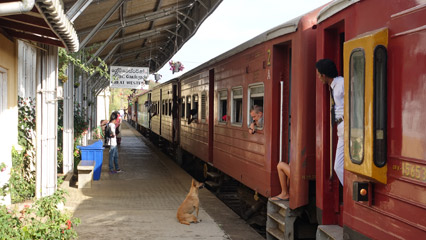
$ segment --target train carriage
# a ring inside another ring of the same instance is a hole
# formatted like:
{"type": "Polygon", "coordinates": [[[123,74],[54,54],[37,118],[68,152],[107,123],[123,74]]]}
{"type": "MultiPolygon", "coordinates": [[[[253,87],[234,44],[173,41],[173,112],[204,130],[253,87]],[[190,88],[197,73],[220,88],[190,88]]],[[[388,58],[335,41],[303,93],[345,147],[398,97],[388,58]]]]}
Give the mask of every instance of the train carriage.
{"type": "Polygon", "coordinates": [[[213,59],[185,74],[181,77],[182,107],[188,109],[195,93],[202,97],[205,90],[207,99],[199,101],[198,120],[203,122],[202,115],[206,114],[205,120],[208,125],[201,123],[187,125],[187,119],[181,119],[181,145],[191,153],[250,188],[255,192],[267,197],[277,194],[280,190],[276,166],[279,161],[294,161],[292,168],[294,179],[291,183],[292,194],[291,206],[295,208],[308,204],[309,181],[314,180],[315,170],[315,143],[314,139],[315,113],[315,73],[314,69],[315,55],[315,31],[312,27],[319,9],[276,27],[241,45],[213,59]],[[263,106],[264,127],[257,130],[256,134],[250,134],[248,130],[251,121],[250,110],[254,105],[263,106]],[[206,107],[201,103],[206,101],[206,107]]]}
{"type": "Polygon", "coordinates": [[[209,128],[208,101],[209,81],[208,74],[204,71],[188,74],[180,78],[180,117],[179,115],[180,123],[180,145],[182,149],[192,154],[205,162],[209,162],[209,128]]]}
{"type": "MultiPolygon", "coordinates": [[[[274,28],[174,79],[155,87],[150,93],[150,128],[155,135],[168,142],[176,149],[192,154],[189,163],[203,163],[206,171],[217,170],[219,174],[230,176],[255,194],[255,204],[241,216],[248,218],[247,212],[262,211],[257,203],[279,193],[280,189],[276,166],[279,161],[291,162],[290,201],[284,207],[286,213],[272,221],[274,229],[268,229],[267,239],[312,237],[311,226],[319,225],[316,237],[320,239],[336,238],[359,239],[415,239],[426,236],[426,134],[421,128],[426,122],[426,93],[424,74],[426,31],[426,3],[416,0],[336,0],[323,7],[274,28]],[[332,59],[345,80],[344,138],[344,186],[340,185],[332,167],[337,143],[336,128],[330,125],[330,91],[315,76],[315,62],[323,58],[332,59]],[[251,121],[250,110],[254,105],[263,106],[264,125],[252,135],[248,130],[251,121]]],[[[248,199],[245,191],[243,202],[248,199]]]]}
{"type": "Polygon", "coordinates": [[[344,235],[352,239],[418,239],[426,237],[426,153],[426,133],[422,128],[426,123],[426,99],[425,76],[426,48],[426,4],[410,0],[402,1],[392,0],[386,1],[380,0],[346,1],[338,0],[331,3],[318,14],[317,43],[317,59],[326,58],[333,59],[345,81],[345,110],[344,185],[339,198],[339,184],[331,169],[334,151],[330,152],[330,147],[336,139],[335,133],[330,137],[329,112],[329,91],[317,80],[316,89],[317,109],[316,114],[317,192],[318,224],[330,225],[335,224],[343,227],[344,235]]]}
{"type": "MultiPolygon", "coordinates": [[[[154,140],[160,141],[165,140],[166,142],[173,143],[178,139],[176,135],[176,127],[173,126],[173,106],[176,106],[177,102],[178,83],[178,79],[172,79],[153,88],[150,93],[151,101],[151,106],[150,111],[151,117],[150,128],[152,133],[153,133],[160,138],[154,140]]],[[[174,111],[177,111],[176,107],[174,111]]]]}
{"type": "Polygon", "coordinates": [[[137,105],[138,103],[137,112],[137,121],[138,119],[137,129],[141,131],[141,132],[145,134],[150,128],[149,109],[150,111],[150,99],[151,93],[152,92],[148,91],[141,94],[141,95],[137,97],[137,105]]]}

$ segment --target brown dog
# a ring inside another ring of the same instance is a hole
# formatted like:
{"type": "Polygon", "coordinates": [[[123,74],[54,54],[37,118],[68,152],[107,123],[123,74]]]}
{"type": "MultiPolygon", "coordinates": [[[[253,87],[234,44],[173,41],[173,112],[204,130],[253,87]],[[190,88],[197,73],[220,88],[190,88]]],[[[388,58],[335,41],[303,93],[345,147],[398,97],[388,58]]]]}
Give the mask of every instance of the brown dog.
{"type": "Polygon", "coordinates": [[[188,194],[183,202],[178,209],[177,213],[177,217],[178,221],[182,224],[190,225],[191,222],[197,223],[199,221],[197,220],[199,209],[199,204],[198,189],[204,188],[204,184],[199,182],[192,178],[192,182],[190,190],[188,194]],[[192,215],[195,209],[196,211],[197,216],[192,215]]]}

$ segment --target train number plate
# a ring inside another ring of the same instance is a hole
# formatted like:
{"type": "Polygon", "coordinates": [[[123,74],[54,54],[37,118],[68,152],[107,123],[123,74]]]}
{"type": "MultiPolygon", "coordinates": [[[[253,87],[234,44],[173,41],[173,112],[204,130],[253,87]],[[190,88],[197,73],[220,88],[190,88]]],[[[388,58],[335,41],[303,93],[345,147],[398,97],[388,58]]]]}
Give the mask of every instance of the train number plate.
{"type": "Polygon", "coordinates": [[[416,180],[424,182],[426,182],[426,166],[422,166],[414,163],[410,163],[402,161],[402,176],[416,180]]]}

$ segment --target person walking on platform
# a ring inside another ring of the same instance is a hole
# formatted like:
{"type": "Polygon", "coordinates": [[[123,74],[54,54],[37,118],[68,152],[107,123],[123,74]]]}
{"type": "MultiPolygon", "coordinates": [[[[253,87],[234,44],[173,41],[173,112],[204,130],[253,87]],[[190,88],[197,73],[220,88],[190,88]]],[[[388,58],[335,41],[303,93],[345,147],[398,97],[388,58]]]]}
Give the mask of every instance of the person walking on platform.
{"type": "Polygon", "coordinates": [[[119,168],[118,161],[118,150],[117,146],[116,129],[116,124],[118,120],[118,116],[116,112],[113,112],[110,117],[110,122],[108,123],[108,127],[105,135],[109,135],[108,145],[110,146],[109,155],[109,167],[110,173],[115,173],[123,171],[119,168]],[[114,168],[114,164],[115,166],[115,171],[114,168]]]}
{"type": "Polygon", "coordinates": [[[328,59],[320,59],[316,64],[317,75],[321,82],[328,85],[330,90],[332,104],[331,115],[332,126],[337,125],[337,130],[338,140],[335,160],[334,169],[339,180],[342,185],[344,181],[344,123],[343,119],[344,113],[344,78],[338,75],[337,69],[334,62],[328,59]]]}

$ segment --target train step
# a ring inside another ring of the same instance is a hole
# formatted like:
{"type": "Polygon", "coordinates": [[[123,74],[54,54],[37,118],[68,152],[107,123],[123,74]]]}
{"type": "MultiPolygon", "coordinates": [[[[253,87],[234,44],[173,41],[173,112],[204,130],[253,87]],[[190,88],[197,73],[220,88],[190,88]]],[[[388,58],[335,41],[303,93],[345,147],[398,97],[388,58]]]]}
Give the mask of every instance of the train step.
{"type": "Polygon", "coordinates": [[[218,178],[222,175],[220,173],[214,172],[207,172],[207,176],[213,179],[216,178],[218,178]]]}
{"type": "Polygon", "coordinates": [[[343,229],[341,226],[337,225],[319,225],[317,229],[316,235],[316,239],[319,240],[343,240],[343,229]]]}
{"type": "Polygon", "coordinates": [[[278,240],[284,239],[285,231],[285,215],[289,205],[289,201],[274,201],[268,200],[267,209],[267,220],[266,227],[267,235],[266,233],[267,240],[273,240],[280,239],[278,240]]]}
{"type": "Polygon", "coordinates": [[[210,187],[213,188],[217,188],[221,185],[219,183],[212,181],[206,181],[205,184],[210,187]]]}

